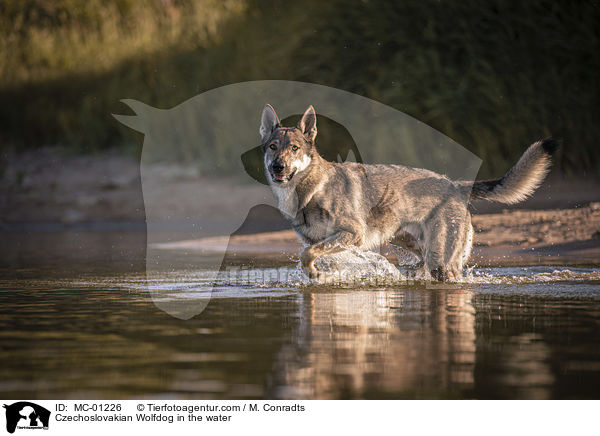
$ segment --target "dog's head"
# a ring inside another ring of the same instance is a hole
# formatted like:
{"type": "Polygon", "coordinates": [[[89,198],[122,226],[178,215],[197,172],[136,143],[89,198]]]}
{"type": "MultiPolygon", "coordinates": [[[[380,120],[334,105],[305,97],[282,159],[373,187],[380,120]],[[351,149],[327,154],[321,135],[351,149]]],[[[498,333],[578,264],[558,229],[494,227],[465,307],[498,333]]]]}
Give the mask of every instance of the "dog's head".
{"type": "Polygon", "coordinates": [[[315,140],[317,134],[316,115],[312,105],[307,109],[296,127],[282,127],[278,118],[273,108],[267,104],[262,113],[260,132],[262,139],[261,146],[264,153],[265,170],[270,183],[281,185],[285,185],[291,182],[294,178],[298,179],[308,170],[316,153],[315,140]]]}

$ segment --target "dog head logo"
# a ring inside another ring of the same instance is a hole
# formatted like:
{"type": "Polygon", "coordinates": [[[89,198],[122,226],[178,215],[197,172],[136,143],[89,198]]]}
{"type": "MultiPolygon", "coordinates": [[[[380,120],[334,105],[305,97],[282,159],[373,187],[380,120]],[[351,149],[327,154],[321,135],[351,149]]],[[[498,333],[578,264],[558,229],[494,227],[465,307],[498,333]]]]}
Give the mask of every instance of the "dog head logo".
{"type": "Polygon", "coordinates": [[[49,421],[51,412],[45,408],[34,403],[22,401],[24,402],[17,402],[10,405],[4,405],[6,416],[6,428],[9,433],[14,433],[16,429],[47,429],[49,426],[49,421]]]}
{"type": "MultiPolygon", "coordinates": [[[[318,110],[319,128],[317,147],[322,156],[328,160],[341,162],[348,160],[367,163],[400,163],[441,173],[453,179],[474,180],[482,160],[452,140],[429,126],[391,107],[342,90],[314,84],[286,81],[257,81],[229,85],[200,94],[171,109],[158,109],[134,100],[122,100],[136,115],[113,115],[123,124],[145,135],[141,157],[141,178],[147,229],[146,272],[148,287],[155,304],[161,309],[178,318],[188,319],[202,312],[210,300],[212,284],[218,284],[220,271],[228,246],[228,239],[215,235],[231,235],[239,229],[253,208],[263,203],[281,210],[268,185],[269,181],[265,174],[263,141],[257,127],[261,125],[261,114],[266,102],[274,104],[282,122],[291,125],[297,122],[311,134],[311,117],[301,115],[311,105],[318,110]],[[346,132],[341,136],[333,131],[331,141],[324,141],[326,135],[325,120],[329,120],[346,132]],[[197,175],[198,184],[194,190],[177,183],[191,172],[197,175]],[[201,250],[177,241],[201,238],[211,242],[201,250]],[[329,142],[332,148],[320,146],[329,142]],[[184,249],[177,252],[175,246],[184,249]]],[[[297,161],[294,166],[301,167],[303,162],[297,161]]],[[[290,176],[285,171],[277,177],[290,176]]]]}

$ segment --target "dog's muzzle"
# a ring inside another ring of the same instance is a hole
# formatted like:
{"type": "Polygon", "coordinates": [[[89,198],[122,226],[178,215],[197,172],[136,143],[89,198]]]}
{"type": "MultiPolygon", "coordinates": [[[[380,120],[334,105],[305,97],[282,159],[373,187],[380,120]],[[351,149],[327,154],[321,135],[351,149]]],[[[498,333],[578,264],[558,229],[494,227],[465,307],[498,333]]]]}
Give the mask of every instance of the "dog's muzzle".
{"type": "Polygon", "coordinates": [[[274,162],[271,166],[270,170],[270,174],[272,179],[275,183],[281,183],[281,184],[289,182],[292,179],[296,172],[295,170],[288,174],[285,174],[285,167],[278,162],[274,162]]]}
{"type": "Polygon", "coordinates": [[[271,176],[272,180],[276,183],[286,183],[290,181],[293,177],[295,175],[296,171],[294,170],[293,172],[288,175],[285,175],[281,173],[275,173],[271,170],[271,176]]]}

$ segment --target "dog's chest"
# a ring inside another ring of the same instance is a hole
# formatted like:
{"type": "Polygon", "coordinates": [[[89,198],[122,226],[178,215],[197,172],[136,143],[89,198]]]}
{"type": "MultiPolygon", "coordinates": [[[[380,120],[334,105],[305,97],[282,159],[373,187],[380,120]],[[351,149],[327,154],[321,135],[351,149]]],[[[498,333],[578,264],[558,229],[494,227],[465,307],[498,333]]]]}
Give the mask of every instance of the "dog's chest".
{"type": "Polygon", "coordinates": [[[271,185],[272,190],[278,204],[278,209],[289,219],[293,218],[297,214],[298,206],[298,197],[293,186],[287,187],[282,187],[274,185],[271,185]]]}
{"type": "Polygon", "coordinates": [[[314,243],[322,240],[335,233],[335,226],[331,216],[327,210],[309,203],[310,204],[298,211],[295,217],[292,221],[292,225],[295,231],[309,243],[314,243]]]}
{"type": "Polygon", "coordinates": [[[305,242],[312,243],[319,242],[335,233],[335,226],[331,214],[317,201],[311,198],[306,205],[305,195],[301,194],[299,198],[297,189],[292,185],[283,187],[275,185],[271,185],[275,197],[280,211],[290,220],[293,228],[296,232],[305,242]]]}

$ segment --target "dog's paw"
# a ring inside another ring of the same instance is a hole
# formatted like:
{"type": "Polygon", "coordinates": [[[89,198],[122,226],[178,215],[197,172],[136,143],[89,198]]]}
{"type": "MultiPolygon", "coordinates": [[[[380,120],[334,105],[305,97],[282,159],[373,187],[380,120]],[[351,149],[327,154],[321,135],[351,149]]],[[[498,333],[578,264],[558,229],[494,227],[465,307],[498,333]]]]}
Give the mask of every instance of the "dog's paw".
{"type": "Polygon", "coordinates": [[[309,280],[314,281],[321,283],[324,281],[326,274],[323,272],[317,269],[314,265],[314,263],[311,263],[307,265],[302,265],[302,270],[304,273],[309,279],[309,280]]]}
{"type": "Polygon", "coordinates": [[[318,280],[321,275],[322,277],[322,273],[315,268],[313,264],[306,266],[303,265],[303,271],[309,279],[314,280],[318,280]]]}
{"type": "Polygon", "coordinates": [[[329,283],[328,282],[328,280],[331,280],[327,273],[316,270],[314,271],[316,271],[311,279],[321,284],[329,283]]]}
{"type": "Polygon", "coordinates": [[[430,271],[432,279],[439,282],[443,282],[447,281],[448,276],[447,275],[447,271],[444,267],[440,266],[436,268],[435,268],[430,271]]]}
{"type": "Polygon", "coordinates": [[[315,268],[314,263],[315,259],[311,254],[309,249],[307,248],[302,251],[300,258],[302,267],[305,274],[311,279],[316,280],[318,275],[319,275],[319,271],[315,268]]]}
{"type": "Polygon", "coordinates": [[[431,270],[431,274],[432,278],[436,281],[443,282],[456,282],[461,279],[461,275],[459,271],[454,270],[450,268],[439,267],[431,270]]]}

